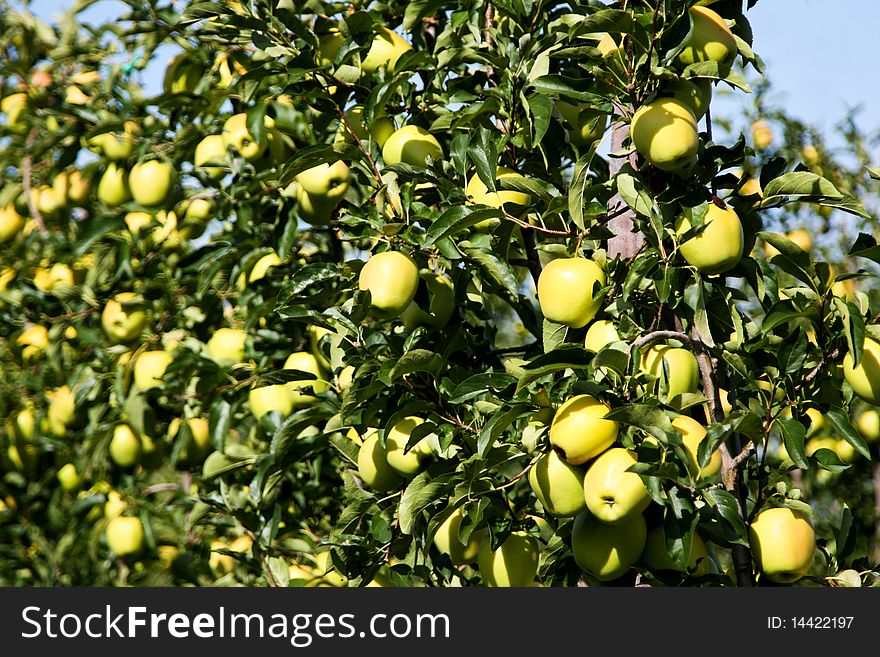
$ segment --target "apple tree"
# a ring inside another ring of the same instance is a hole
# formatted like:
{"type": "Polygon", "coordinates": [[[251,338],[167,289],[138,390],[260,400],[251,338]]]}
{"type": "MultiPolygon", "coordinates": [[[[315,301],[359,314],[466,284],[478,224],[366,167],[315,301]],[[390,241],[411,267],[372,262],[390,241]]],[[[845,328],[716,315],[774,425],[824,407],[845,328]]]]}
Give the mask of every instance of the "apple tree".
{"type": "Polygon", "coordinates": [[[755,1],[555,2],[521,1],[342,3],[293,0],[119,1],[120,17],[95,21],[87,3],[76,3],[53,24],[0,0],[0,583],[9,585],[162,584],[281,586],[872,585],[877,581],[879,479],[871,465],[880,436],[880,334],[874,277],[880,254],[870,221],[877,202],[868,140],[850,119],[842,131],[848,152],[835,152],[818,132],[765,100],[770,85],[746,15],[755,1]],[[756,99],[743,116],[714,116],[712,97],[723,92],[756,99]]]}

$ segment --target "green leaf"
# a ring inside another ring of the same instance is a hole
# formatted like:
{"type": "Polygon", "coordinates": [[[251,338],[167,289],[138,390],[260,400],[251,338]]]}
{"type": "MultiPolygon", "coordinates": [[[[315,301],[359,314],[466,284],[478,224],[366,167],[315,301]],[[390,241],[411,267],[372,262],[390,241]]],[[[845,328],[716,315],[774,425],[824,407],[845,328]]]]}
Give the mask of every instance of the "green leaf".
{"type": "Polygon", "coordinates": [[[449,403],[456,404],[460,404],[484,393],[490,390],[501,391],[516,382],[516,378],[508,374],[491,372],[474,375],[466,379],[457,385],[449,393],[449,403]]]}
{"type": "Polygon", "coordinates": [[[744,522],[740,514],[740,510],[736,500],[730,493],[719,488],[708,488],[703,491],[704,498],[717,512],[719,516],[726,524],[732,532],[732,537],[731,542],[745,546],[749,546],[748,537],[748,533],[744,522]]]}
{"type": "Polygon", "coordinates": [[[504,214],[500,209],[485,207],[476,207],[465,205],[456,205],[445,210],[430,226],[425,241],[425,246],[430,246],[444,238],[461,232],[483,221],[495,218],[504,219],[504,214]]]}
{"type": "Polygon", "coordinates": [[[876,240],[872,235],[865,233],[859,233],[856,241],[850,249],[848,255],[852,257],[862,257],[873,261],[880,264],[880,245],[877,244],[876,240]]]}
{"type": "Polygon", "coordinates": [[[629,174],[621,173],[616,179],[617,189],[623,199],[632,210],[638,214],[647,217],[651,216],[653,207],[653,201],[650,196],[645,185],[636,177],[629,174]]]}
{"type": "Polygon", "coordinates": [[[764,185],[763,198],[758,207],[762,208],[775,207],[794,201],[811,202],[837,208],[867,219],[871,218],[869,214],[858,200],[853,197],[842,194],[831,182],[815,173],[800,171],[783,174],[764,185]]]}
{"type": "Polygon", "coordinates": [[[568,369],[587,369],[592,359],[592,355],[581,346],[571,345],[564,345],[537,357],[524,366],[524,373],[517,386],[517,392],[528,386],[529,384],[546,375],[568,369]]]}
{"type": "Polygon", "coordinates": [[[633,426],[655,437],[663,444],[680,443],[680,438],[676,438],[677,434],[668,416],[657,406],[646,404],[627,404],[613,409],[605,415],[606,419],[612,420],[625,425],[633,426]]]}
{"type": "Polygon", "coordinates": [[[809,457],[814,460],[824,469],[834,473],[840,473],[850,468],[851,466],[843,462],[835,451],[827,448],[819,448],[809,457]]]}
{"type": "Polygon", "coordinates": [[[444,366],[445,361],[440,355],[425,349],[414,349],[401,356],[391,371],[387,383],[389,383],[402,377],[417,372],[427,372],[436,378],[444,366]]]}
{"type": "Polygon", "coordinates": [[[401,531],[407,535],[412,534],[421,512],[435,501],[443,497],[448,493],[450,479],[446,476],[432,480],[428,471],[423,471],[410,481],[403,493],[398,508],[398,516],[401,531]]]}
{"type": "Polygon", "coordinates": [[[504,290],[513,298],[517,297],[518,282],[514,271],[509,263],[492,254],[475,247],[462,244],[460,247],[464,256],[479,268],[485,280],[504,290]]]}
{"type": "Polygon", "coordinates": [[[836,406],[831,406],[825,413],[826,420],[829,421],[837,433],[841,436],[863,456],[870,461],[871,458],[870,451],[864,439],[861,435],[851,424],[849,420],[849,416],[845,410],[836,406]]]}
{"type": "Polygon", "coordinates": [[[589,180],[590,165],[595,154],[598,143],[593,143],[587,152],[580,157],[575,165],[571,182],[569,186],[568,199],[568,209],[572,220],[579,229],[584,230],[585,226],[584,219],[584,207],[586,202],[591,196],[587,193],[592,189],[589,180]]]}
{"type": "Polygon", "coordinates": [[[774,420],[774,424],[779,428],[786,451],[794,464],[800,468],[808,468],[804,448],[806,437],[806,430],[803,424],[792,417],[778,417],[774,420]]]}

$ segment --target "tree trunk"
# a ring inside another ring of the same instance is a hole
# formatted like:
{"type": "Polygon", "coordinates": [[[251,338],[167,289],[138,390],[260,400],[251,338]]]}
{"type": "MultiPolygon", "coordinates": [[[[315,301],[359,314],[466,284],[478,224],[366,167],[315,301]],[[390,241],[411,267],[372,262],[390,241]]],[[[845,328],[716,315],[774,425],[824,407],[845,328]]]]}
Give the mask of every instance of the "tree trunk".
{"type": "MultiPolygon", "coordinates": [[[[620,194],[616,194],[608,201],[608,214],[615,217],[608,222],[609,229],[616,235],[608,240],[608,256],[612,259],[619,257],[624,260],[628,260],[635,256],[644,245],[644,235],[640,232],[635,232],[634,213],[631,209],[621,211],[627,207],[620,194]]],[[[623,150],[623,144],[629,132],[628,124],[619,120],[613,125],[609,161],[610,177],[613,178],[620,170],[628,158],[614,156],[623,150]]],[[[634,165],[635,153],[630,157],[630,162],[634,165]]]]}

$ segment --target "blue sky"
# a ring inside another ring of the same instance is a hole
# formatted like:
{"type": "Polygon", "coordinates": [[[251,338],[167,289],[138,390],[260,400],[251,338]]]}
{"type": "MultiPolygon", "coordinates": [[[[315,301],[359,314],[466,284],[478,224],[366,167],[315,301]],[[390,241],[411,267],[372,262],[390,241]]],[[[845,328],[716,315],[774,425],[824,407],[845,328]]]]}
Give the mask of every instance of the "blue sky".
{"type": "MultiPolygon", "coordinates": [[[[880,2],[872,0],[761,0],[747,15],[755,32],[754,48],[765,60],[774,91],[773,103],[787,109],[790,114],[815,126],[826,133],[841,119],[849,108],[860,106],[859,125],[870,132],[880,128],[880,94],[875,51],[877,28],[880,23],[880,2]]],[[[726,98],[718,96],[712,106],[716,113],[735,114],[749,99],[740,92],[726,98]]],[[[85,14],[97,21],[119,14],[121,5],[113,0],[100,0],[85,14]]],[[[70,5],[72,0],[35,0],[32,8],[42,17],[49,18],[70,5]]],[[[164,56],[146,75],[144,81],[152,91],[158,91],[165,62],[171,53],[165,49],[164,56]]]]}

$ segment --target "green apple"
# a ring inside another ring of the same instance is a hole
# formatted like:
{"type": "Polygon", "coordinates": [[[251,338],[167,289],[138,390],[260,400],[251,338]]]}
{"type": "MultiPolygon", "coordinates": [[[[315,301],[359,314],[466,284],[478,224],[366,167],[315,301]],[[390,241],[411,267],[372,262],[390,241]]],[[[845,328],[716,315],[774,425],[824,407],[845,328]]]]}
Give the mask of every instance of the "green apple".
{"type": "Polygon", "coordinates": [[[647,350],[642,358],[641,365],[642,369],[661,381],[661,391],[667,401],[671,401],[676,397],[683,394],[696,392],[700,379],[699,367],[695,356],[690,350],[682,348],[655,344],[647,350]]]}
{"type": "Polygon", "coordinates": [[[410,331],[421,325],[425,325],[440,329],[444,328],[449,321],[455,309],[455,291],[452,281],[445,276],[424,269],[420,274],[420,280],[424,282],[427,289],[429,299],[427,310],[420,307],[415,300],[410,303],[401,315],[405,326],[410,331]]]}
{"type": "Polygon", "coordinates": [[[502,208],[510,214],[520,214],[528,208],[531,202],[531,195],[520,191],[499,189],[501,180],[525,180],[524,176],[507,167],[497,166],[495,175],[496,191],[489,193],[488,188],[476,173],[471,176],[466,187],[466,195],[475,203],[482,204],[497,208],[502,208]]]}
{"type": "Polygon", "coordinates": [[[162,378],[168,366],[173,360],[172,354],[165,350],[143,351],[137,358],[133,367],[134,383],[137,388],[144,391],[159,387],[163,384],[162,378]]]}
{"type": "Polygon", "coordinates": [[[229,367],[243,362],[244,358],[247,339],[247,334],[245,330],[223,327],[214,331],[206,344],[206,355],[222,367],[229,367]]]}
{"type": "Polygon", "coordinates": [[[480,544],[477,560],[479,571],[485,585],[489,587],[528,587],[533,585],[538,568],[540,551],[538,541],[525,531],[513,531],[497,549],[493,550],[488,536],[480,544]]]}
{"type": "Polygon", "coordinates": [[[872,408],[863,411],[859,415],[857,419],[856,425],[861,434],[866,441],[871,442],[880,439],[880,412],[872,408]]]}
{"type": "Polygon", "coordinates": [[[584,346],[587,351],[597,353],[610,344],[619,341],[620,337],[615,326],[611,320],[597,320],[590,324],[585,336],[584,346]]]}
{"type": "MultiPolygon", "coordinates": [[[[223,125],[222,134],[224,149],[231,149],[239,153],[246,161],[253,162],[262,156],[268,145],[268,139],[264,132],[263,138],[258,141],[250,134],[247,125],[247,113],[238,113],[228,118],[223,125]]],[[[267,127],[275,123],[268,115],[264,120],[267,127]]]]}
{"type": "Polygon", "coordinates": [[[128,183],[128,178],[126,170],[121,168],[114,162],[110,162],[107,166],[99,181],[97,192],[97,197],[100,201],[109,206],[115,207],[120,205],[131,199],[131,195],[128,183]]]}
{"type": "Polygon", "coordinates": [[[858,365],[854,367],[854,359],[851,352],[847,353],[843,360],[843,371],[845,380],[852,388],[856,395],[865,401],[875,406],[880,405],[880,342],[866,336],[863,345],[862,357],[858,365]]]}
{"type": "Polygon", "coordinates": [[[124,468],[128,468],[135,465],[140,461],[142,450],[142,446],[141,439],[137,436],[129,425],[125,424],[120,424],[114,428],[111,440],[109,444],[109,452],[111,460],[118,466],[124,468]]]}
{"type": "Polygon", "coordinates": [[[436,138],[422,127],[414,125],[405,125],[389,136],[382,148],[382,156],[386,165],[390,165],[402,163],[425,168],[428,164],[428,157],[437,166],[444,156],[442,147],[436,138]]]}
{"type": "Polygon", "coordinates": [[[143,206],[158,206],[165,202],[174,183],[175,174],[173,166],[167,162],[156,160],[149,160],[132,165],[128,178],[128,184],[134,201],[143,206]]]}
{"type": "Polygon", "coordinates": [[[554,450],[542,455],[535,463],[529,471],[528,480],[533,492],[540,501],[545,510],[552,515],[559,517],[572,517],[585,510],[586,506],[584,495],[584,483],[585,470],[581,467],[572,465],[563,460],[554,450]]]}
{"type": "Polygon", "coordinates": [[[479,548],[487,533],[485,529],[475,529],[470,533],[467,543],[462,542],[460,535],[461,526],[464,519],[462,508],[458,507],[437,527],[431,538],[432,543],[440,553],[448,555],[452,564],[456,566],[463,566],[475,562],[478,556],[479,548]]]}
{"type": "Polygon", "coordinates": [[[300,218],[311,224],[320,226],[329,224],[332,219],[336,204],[333,203],[319,197],[314,197],[306,192],[298,183],[295,182],[291,185],[294,189],[294,196],[298,204],[299,214],[300,218]]]}
{"type": "Polygon", "coordinates": [[[82,482],[75,465],[72,463],[67,463],[58,470],[56,477],[62,488],[68,492],[76,492],[80,487],[82,482]]]}
{"type": "Polygon", "coordinates": [[[291,381],[285,384],[288,390],[293,408],[299,408],[307,406],[317,401],[317,397],[302,391],[312,388],[315,393],[320,393],[326,391],[330,385],[317,359],[312,353],[304,351],[290,353],[284,364],[283,369],[293,369],[315,375],[316,379],[305,379],[301,382],[291,381]]]}
{"type": "Polygon", "coordinates": [[[360,68],[363,74],[371,74],[380,68],[390,73],[394,71],[394,66],[401,55],[412,50],[411,44],[399,34],[386,27],[381,27],[373,40],[365,58],[361,62],[360,68]]]}
{"type": "Polygon", "coordinates": [[[647,530],[644,517],[640,512],[623,522],[613,525],[600,522],[587,511],[575,517],[571,534],[571,548],[576,563],[582,570],[600,581],[610,581],[623,576],[640,557],[646,544],[647,530]]]}
{"type": "Polygon", "coordinates": [[[86,140],[86,147],[112,161],[126,160],[132,156],[137,140],[136,136],[141,129],[134,121],[125,121],[123,133],[102,133],[86,140]]]}
{"type": "MultiPolygon", "coordinates": [[[[210,435],[210,425],[208,419],[200,417],[194,417],[186,420],[190,431],[190,441],[181,450],[179,454],[180,460],[192,464],[201,463],[211,451],[212,447],[210,435]]],[[[169,424],[167,432],[169,443],[177,437],[183,421],[180,417],[174,417],[169,424]]]]}
{"type": "Polygon", "coordinates": [[[101,317],[102,328],[113,343],[124,343],[131,342],[139,336],[147,324],[147,318],[146,305],[140,297],[132,292],[123,292],[117,294],[105,304],[101,317]]]}
{"type": "Polygon", "coordinates": [[[558,408],[551,423],[549,441],[567,463],[574,465],[582,464],[594,458],[613,445],[617,438],[619,426],[616,421],[604,419],[606,415],[611,409],[609,405],[587,394],[581,394],[570,398],[558,408]]]}
{"type": "Polygon", "coordinates": [[[597,288],[602,288],[606,283],[605,273],[597,263],[589,259],[575,257],[573,258],[557,258],[549,262],[543,269],[537,282],[537,295],[541,310],[546,319],[574,328],[580,328],[587,325],[594,317],[600,308],[601,299],[594,296],[597,288]]]}
{"type": "Polygon", "coordinates": [[[714,61],[725,67],[731,66],[738,52],[736,40],[732,32],[722,17],[715,11],[702,6],[690,7],[690,18],[693,24],[693,31],[685,47],[679,54],[677,58],[678,62],[685,66],[698,62],[714,61]]]}
{"type": "Polygon", "coordinates": [[[650,494],[641,477],[637,474],[626,470],[638,463],[637,454],[624,448],[610,448],[598,456],[590,465],[586,472],[583,482],[583,491],[587,508],[596,519],[608,524],[618,524],[627,522],[634,516],[643,512],[651,501],[650,494]]]}
{"type": "Polygon", "coordinates": [[[350,176],[350,168],[340,160],[332,164],[325,163],[301,172],[295,177],[301,189],[317,202],[322,203],[329,203],[335,205],[342,201],[349,186],[350,176]]]}
{"type": "Polygon", "coordinates": [[[105,532],[105,538],[109,549],[118,556],[122,557],[138,554],[143,548],[145,543],[144,530],[140,517],[118,516],[108,521],[105,532]]]}
{"type": "MultiPolygon", "coordinates": [[[[645,546],[639,560],[653,570],[667,570],[683,572],[682,568],[677,565],[669,553],[666,542],[666,538],[663,526],[661,525],[648,532],[645,546]]],[[[693,533],[687,567],[687,572],[700,576],[708,574],[714,569],[705,543],[698,533],[693,533]]]]}
{"type": "Polygon", "coordinates": [[[673,98],[660,98],[638,108],[631,121],[630,134],[634,146],[641,156],[658,169],[683,175],[689,172],[696,163],[699,141],[696,117],[687,105],[673,98]]]}
{"type": "MultiPolygon", "coordinates": [[[[352,130],[359,140],[366,140],[371,138],[381,149],[390,136],[398,129],[393,120],[382,113],[375,116],[367,131],[364,125],[362,105],[355,105],[344,113],[352,130]]],[[[336,140],[341,141],[348,138],[349,132],[344,123],[339,129],[336,140]]]]}
{"type": "Polygon", "coordinates": [[[573,128],[568,133],[569,142],[576,145],[588,147],[603,137],[608,125],[608,114],[593,107],[574,104],[560,99],[556,102],[556,106],[563,118],[573,128]]]}
{"type": "Polygon", "coordinates": [[[802,511],[784,507],[762,509],[751,522],[749,529],[749,543],[758,568],[764,576],[774,582],[785,584],[790,584],[802,578],[809,571],[816,549],[816,537],[810,518],[802,511]]]}
{"type": "Polygon", "coordinates": [[[365,436],[358,455],[358,472],[359,476],[366,486],[378,492],[386,492],[399,487],[403,484],[404,480],[400,475],[388,462],[386,448],[380,443],[378,431],[372,428],[365,436]]]}
{"type": "Polygon", "coordinates": [[[686,105],[692,112],[697,120],[701,119],[706,113],[709,107],[712,96],[712,87],[709,79],[698,78],[688,79],[681,78],[667,85],[666,90],[674,98],[686,105]]]}
{"type": "Polygon", "coordinates": [[[227,169],[227,152],[223,136],[221,135],[208,135],[199,142],[196,146],[194,154],[194,165],[205,173],[208,177],[216,180],[222,177],[225,173],[227,169]]]}
{"type": "Polygon", "coordinates": [[[419,269],[413,259],[406,254],[396,251],[386,251],[372,255],[360,270],[358,284],[360,290],[369,291],[371,296],[371,306],[379,316],[387,318],[397,318],[414,299],[419,281],[419,269]]]}
{"type": "Polygon", "coordinates": [[[16,210],[14,203],[10,202],[4,207],[0,209],[0,245],[10,241],[21,232],[25,224],[25,219],[16,210]]]}
{"type": "Polygon", "coordinates": [[[331,66],[338,52],[345,40],[344,36],[339,29],[334,27],[328,30],[328,32],[319,36],[319,42],[317,63],[322,66],[331,66]]]}
{"type": "Polygon", "coordinates": [[[691,417],[680,415],[672,420],[672,426],[682,434],[682,443],[689,456],[688,468],[691,474],[701,479],[711,479],[720,473],[722,462],[721,454],[716,450],[712,455],[709,463],[704,468],[699,469],[697,458],[699,445],[705,439],[706,433],[705,427],[691,417]]]}
{"type": "Polygon", "coordinates": [[[288,389],[285,384],[275,384],[271,385],[253,388],[249,391],[248,400],[248,404],[251,412],[258,421],[267,413],[271,411],[276,411],[283,417],[287,417],[292,413],[293,407],[293,402],[288,389]]]}
{"type": "Polygon", "coordinates": [[[166,68],[163,80],[163,89],[166,94],[193,93],[198,85],[204,72],[200,64],[185,53],[180,53],[172,58],[166,68]]]}
{"type": "MultiPolygon", "coordinates": [[[[704,218],[705,228],[699,233],[680,244],[679,252],[688,264],[707,274],[722,274],[734,268],[742,258],[744,247],[744,236],[742,224],[736,212],[730,207],[723,209],[710,202],[704,218]]],[[[682,214],[675,222],[676,233],[681,236],[691,229],[690,221],[682,214]]]]}
{"type": "Polygon", "coordinates": [[[398,421],[387,433],[385,437],[386,453],[387,462],[397,473],[409,479],[421,470],[426,460],[432,457],[433,453],[428,443],[429,436],[424,436],[413,446],[408,451],[406,448],[413,430],[425,422],[422,418],[415,416],[408,416],[398,421]]]}

